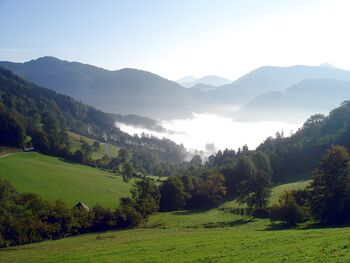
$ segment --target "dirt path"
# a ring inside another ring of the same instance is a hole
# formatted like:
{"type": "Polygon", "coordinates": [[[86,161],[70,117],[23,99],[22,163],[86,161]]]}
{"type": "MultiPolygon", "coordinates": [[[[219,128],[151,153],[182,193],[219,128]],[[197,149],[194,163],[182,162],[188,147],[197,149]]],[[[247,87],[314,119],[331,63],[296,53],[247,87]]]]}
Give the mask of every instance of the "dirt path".
{"type": "Polygon", "coordinates": [[[7,154],[0,156],[0,159],[5,157],[13,155],[15,153],[10,153],[8,154],[7,154]]]}

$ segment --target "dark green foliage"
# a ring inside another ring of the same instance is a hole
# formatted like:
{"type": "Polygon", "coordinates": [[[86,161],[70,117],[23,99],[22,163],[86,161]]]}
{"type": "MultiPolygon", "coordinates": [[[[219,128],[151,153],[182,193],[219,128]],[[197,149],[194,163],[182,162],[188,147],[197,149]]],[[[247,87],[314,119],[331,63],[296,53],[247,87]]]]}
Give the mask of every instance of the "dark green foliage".
{"type": "Polygon", "coordinates": [[[331,111],[327,117],[320,114],[313,115],[304,123],[303,127],[290,137],[285,138],[280,136],[275,138],[270,137],[256,149],[267,153],[270,160],[275,181],[279,182],[289,180],[295,180],[307,174],[310,175],[312,171],[317,165],[323,155],[331,145],[342,145],[347,148],[350,148],[350,102],[346,101],[339,107],[331,111]]]}
{"type": "Polygon", "coordinates": [[[328,224],[335,224],[345,222],[350,220],[350,184],[349,165],[350,155],[344,147],[340,146],[332,146],[324,156],[316,169],[310,185],[310,203],[312,215],[315,219],[328,224]]]}
{"type": "Polygon", "coordinates": [[[133,207],[132,206],[122,205],[121,207],[117,209],[115,213],[116,217],[116,220],[118,228],[136,227],[137,226],[142,222],[143,218],[141,214],[133,207]]]}
{"type": "Polygon", "coordinates": [[[254,163],[252,159],[249,155],[241,155],[237,158],[233,158],[231,162],[220,167],[219,170],[225,177],[227,182],[228,190],[230,195],[233,195],[237,193],[237,190],[238,184],[247,178],[253,175],[256,169],[254,163]]]}
{"type": "Polygon", "coordinates": [[[111,228],[115,228],[117,224],[116,219],[113,213],[109,208],[105,208],[101,206],[98,205],[92,208],[93,219],[92,223],[94,231],[101,231],[106,230],[111,228]]]}
{"type": "Polygon", "coordinates": [[[126,162],[124,163],[123,163],[122,167],[122,171],[121,171],[123,179],[125,182],[129,182],[132,177],[136,177],[134,170],[131,164],[132,163],[126,162]]]}
{"type": "Polygon", "coordinates": [[[213,205],[221,200],[225,197],[227,193],[227,189],[225,183],[225,177],[221,174],[215,171],[206,171],[201,177],[199,181],[197,181],[195,186],[192,192],[192,196],[188,204],[190,208],[196,208],[205,206],[209,205],[213,205]]]}
{"type": "Polygon", "coordinates": [[[245,203],[256,211],[261,211],[267,208],[268,200],[271,194],[272,184],[270,175],[266,172],[262,170],[258,170],[252,174],[245,180],[239,184],[238,189],[238,202],[245,203]]]}
{"type": "Polygon", "coordinates": [[[42,131],[39,130],[32,133],[32,144],[34,148],[40,152],[45,153],[49,153],[51,149],[50,141],[49,140],[47,134],[42,131]]]}
{"type": "Polygon", "coordinates": [[[155,184],[152,179],[145,177],[135,182],[131,190],[132,199],[134,208],[144,217],[148,216],[159,209],[160,193],[158,188],[155,184]]]}
{"type": "Polygon", "coordinates": [[[257,152],[253,155],[251,160],[248,158],[244,158],[242,164],[241,162],[241,167],[238,166],[240,170],[239,171],[244,175],[245,179],[239,183],[237,188],[238,198],[239,202],[245,203],[256,211],[261,211],[266,209],[271,192],[272,187],[271,168],[268,156],[261,152],[257,152]]]}
{"type": "Polygon", "coordinates": [[[2,109],[1,104],[0,106],[0,145],[10,147],[15,147],[22,148],[24,145],[24,130],[21,124],[13,117],[7,112],[2,109]]]}
{"type": "Polygon", "coordinates": [[[298,203],[295,196],[295,192],[291,191],[286,191],[280,199],[278,204],[272,206],[270,210],[271,220],[276,220],[283,221],[286,225],[291,226],[296,226],[298,222],[299,223],[304,222],[307,218],[307,214],[305,208],[299,204],[298,203]]]}
{"type": "Polygon", "coordinates": [[[160,202],[160,210],[163,211],[171,211],[178,210],[182,209],[185,205],[186,199],[187,196],[185,192],[184,185],[179,177],[170,177],[161,185],[160,190],[161,197],[160,202]]]}

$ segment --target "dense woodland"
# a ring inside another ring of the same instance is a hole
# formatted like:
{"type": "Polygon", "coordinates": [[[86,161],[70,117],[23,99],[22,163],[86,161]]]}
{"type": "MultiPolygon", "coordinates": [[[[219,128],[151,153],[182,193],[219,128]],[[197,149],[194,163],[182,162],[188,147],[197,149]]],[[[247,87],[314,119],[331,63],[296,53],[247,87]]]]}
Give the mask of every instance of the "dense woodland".
{"type": "Polygon", "coordinates": [[[349,163],[350,159],[348,151],[350,144],[350,102],[346,101],[327,116],[318,114],[311,116],[297,132],[287,137],[281,132],[267,139],[255,150],[249,150],[246,145],[236,151],[227,149],[211,156],[204,162],[200,156],[196,155],[189,161],[184,161],[188,156],[185,148],[169,140],[152,137],[129,136],[115,127],[113,115],[107,114],[67,97],[29,83],[6,70],[0,68],[0,146],[22,148],[31,147],[44,154],[55,155],[120,174],[126,182],[134,177],[138,177],[131,191],[131,197],[121,198],[119,208],[114,211],[101,207],[89,209],[68,207],[62,202],[49,203],[34,194],[19,194],[8,182],[0,181],[0,247],[57,238],[81,233],[138,226],[149,216],[156,211],[171,211],[185,209],[204,209],[218,204],[226,198],[235,198],[247,208],[253,216],[264,217],[282,221],[291,226],[309,219],[325,224],[345,224],[350,222],[350,184],[349,163]],[[79,150],[71,152],[67,131],[68,130],[102,141],[107,141],[121,148],[116,158],[106,156],[98,160],[92,160],[91,156],[92,148],[99,145],[83,144],[79,150]],[[301,178],[312,179],[309,187],[302,191],[286,192],[281,198],[279,204],[269,208],[268,203],[273,185],[283,181],[294,181],[301,178]],[[158,185],[146,175],[167,176],[166,180],[158,185]]]}

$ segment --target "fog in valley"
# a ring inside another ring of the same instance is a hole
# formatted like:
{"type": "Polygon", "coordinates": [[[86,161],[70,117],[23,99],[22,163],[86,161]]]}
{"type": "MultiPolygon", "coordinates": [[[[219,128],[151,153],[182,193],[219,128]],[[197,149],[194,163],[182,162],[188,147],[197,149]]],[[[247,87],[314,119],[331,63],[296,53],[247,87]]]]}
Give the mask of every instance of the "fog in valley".
{"type": "Polygon", "coordinates": [[[136,134],[140,135],[145,134],[156,136],[160,138],[165,137],[185,146],[188,150],[200,150],[207,151],[210,155],[212,150],[223,150],[227,148],[236,150],[246,144],[250,149],[254,149],[267,138],[270,136],[274,137],[277,132],[283,132],[284,136],[288,136],[302,126],[302,122],[289,123],[289,122],[270,121],[256,122],[238,122],[233,119],[211,114],[194,114],[194,118],[173,120],[167,121],[162,121],[161,124],[168,132],[156,132],[151,130],[122,123],[115,123],[120,129],[132,135],[136,134]],[[215,147],[208,145],[213,143],[215,147]]]}

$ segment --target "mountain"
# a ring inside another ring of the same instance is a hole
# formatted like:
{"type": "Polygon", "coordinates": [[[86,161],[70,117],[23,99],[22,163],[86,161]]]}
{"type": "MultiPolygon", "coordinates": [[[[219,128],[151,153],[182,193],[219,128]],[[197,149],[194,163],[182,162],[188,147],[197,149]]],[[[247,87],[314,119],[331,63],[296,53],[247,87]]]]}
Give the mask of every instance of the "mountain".
{"type": "MultiPolygon", "coordinates": [[[[13,135],[7,124],[12,123],[21,128],[22,139],[28,137],[37,138],[39,133],[43,137],[34,141],[47,144],[45,152],[55,155],[64,150],[70,147],[67,143],[68,138],[62,131],[68,130],[104,142],[116,145],[120,148],[126,149],[135,154],[145,153],[156,156],[160,161],[181,162],[188,157],[186,151],[182,145],[178,145],[167,139],[159,139],[155,137],[142,137],[128,135],[116,127],[115,123],[117,119],[113,114],[105,113],[92,107],[77,101],[66,95],[62,95],[52,90],[40,87],[27,81],[8,70],[0,67],[0,121],[3,125],[0,125],[0,146],[11,146],[6,144],[1,144],[3,135],[9,135],[10,139],[13,135]],[[6,123],[1,122],[3,114],[6,118],[6,123]]],[[[38,147],[34,146],[37,150],[41,151],[38,147]]]]}
{"type": "Polygon", "coordinates": [[[268,92],[258,96],[239,109],[235,115],[235,119],[252,121],[261,120],[280,120],[297,121],[305,118],[312,113],[325,113],[338,105],[345,100],[350,100],[350,82],[330,79],[308,79],[302,81],[299,83],[290,87],[285,91],[280,91],[268,92]]]}
{"type": "Polygon", "coordinates": [[[186,87],[188,88],[193,87],[199,84],[201,84],[213,86],[220,86],[231,83],[232,81],[228,79],[218,76],[212,75],[208,75],[199,79],[189,76],[183,78],[177,81],[181,86],[186,87]]]}
{"type": "Polygon", "coordinates": [[[36,84],[69,96],[107,112],[122,114],[135,114],[157,118],[163,118],[188,117],[193,112],[199,112],[205,109],[210,100],[204,92],[185,88],[174,82],[168,80],[149,72],[129,68],[113,71],[106,70],[101,68],[76,62],[63,61],[53,57],[44,57],[24,63],[0,62],[0,66],[8,69],[30,81],[36,84]]]}
{"type": "Polygon", "coordinates": [[[331,79],[345,81],[350,81],[350,72],[348,71],[327,66],[301,66],[281,67],[263,66],[241,77],[230,84],[221,86],[216,89],[209,91],[207,95],[219,102],[229,104],[237,104],[242,105],[257,96],[270,91],[284,91],[288,88],[306,79],[331,79]]]}

